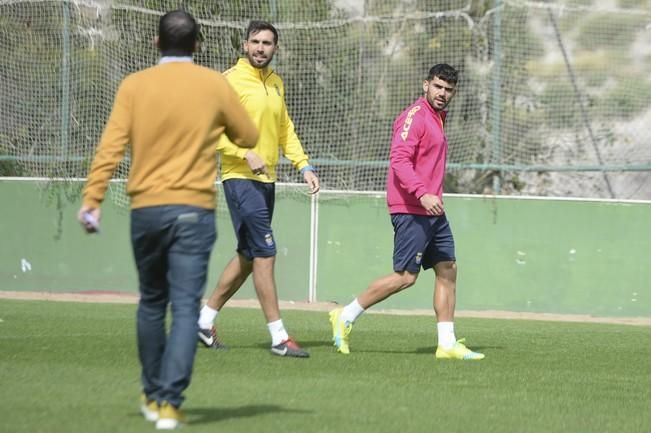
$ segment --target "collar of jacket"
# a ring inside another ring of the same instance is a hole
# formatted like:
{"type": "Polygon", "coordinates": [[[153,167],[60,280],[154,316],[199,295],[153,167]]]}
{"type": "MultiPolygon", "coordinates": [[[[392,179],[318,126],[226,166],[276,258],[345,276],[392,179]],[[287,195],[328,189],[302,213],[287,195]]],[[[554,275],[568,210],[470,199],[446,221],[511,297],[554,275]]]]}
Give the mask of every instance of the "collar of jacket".
{"type": "Polygon", "coordinates": [[[268,66],[262,69],[256,68],[250,64],[247,58],[240,58],[237,63],[237,66],[241,68],[251,75],[257,78],[262,81],[268,78],[274,72],[272,68],[268,66]]]}
{"type": "Polygon", "coordinates": [[[158,64],[162,64],[178,62],[189,63],[193,63],[193,59],[192,56],[162,56],[159,60],[158,64]]]}
{"type": "Polygon", "coordinates": [[[420,102],[422,106],[423,105],[431,112],[433,117],[438,117],[438,118],[443,125],[444,123],[447,115],[447,111],[438,111],[436,110],[432,107],[424,96],[420,96],[422,97],[419,97],[418,102],[420,102]]]}

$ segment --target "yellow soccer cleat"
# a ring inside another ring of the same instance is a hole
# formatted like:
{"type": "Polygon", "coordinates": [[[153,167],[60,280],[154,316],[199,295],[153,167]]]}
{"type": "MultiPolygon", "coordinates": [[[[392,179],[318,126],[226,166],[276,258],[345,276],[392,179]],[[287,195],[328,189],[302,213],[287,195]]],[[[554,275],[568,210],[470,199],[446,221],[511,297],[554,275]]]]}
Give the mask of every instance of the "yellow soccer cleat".
{"type": "Polygon", "coordinates": [[[156,423],[156,429],[163,430],[171,430],[179,428],[185,423],[185,417],[179,408],[175,407],[165,400],[161,405],[159,411],[159,417],[156,423]]]}
{"type": "Polygon", "coordinates": [[[446,359],[469,360],[480,360],[485,358],[485,355],[481,353],[475,352],[469,349],[464,345],[465,341],[465,338],[457,341],[453,347],[449,349],[445,349],[438,345],[435,355],[436,359],[446,359]]]}
{"type": "Polygon", "coordinates": [[[140,410],[145,419],[148,421],[154,422],[158,420],[159,414],[159,408],[158,403],[154,400],[149,400],[143,392],[140,399],[140,410]]]}
{"type": "Polygon", "coordinates": [[[333,340],[334,345],[337,349],[337,351],[343,354],[349,354],[349,335],[352,329],[352,323],[348,322],[344,323],[341,319],[341,314],[343,310],[343,306],[332,310],[329,314],[329,319],[332,326],[333,340]]]}

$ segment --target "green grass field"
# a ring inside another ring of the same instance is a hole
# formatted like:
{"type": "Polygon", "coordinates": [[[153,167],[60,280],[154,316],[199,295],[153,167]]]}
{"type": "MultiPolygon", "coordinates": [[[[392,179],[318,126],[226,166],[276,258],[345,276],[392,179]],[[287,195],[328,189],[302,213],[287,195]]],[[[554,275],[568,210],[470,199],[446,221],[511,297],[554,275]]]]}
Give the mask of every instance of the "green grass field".
{"type": "MultiPolygon", "coordinates": [[[[651,352],[649,327],[548,322],[465,319],[457,320],[457,336],[466,336],[470,346],[487,354],[486,360],[479,362],[436,361],[433,356],[436,326],[432,317],[412,316],[366,315],[359,320],[351,336],[351,356],[334,354],[326,313],[284,312],[285,325],[313,355],[309,360],[277,358],[268,353],[268,336],[260,310],[226,308],[219,319],[221,333],[230,350],[224,353],[200,349],[184,409],[190,423],[184,430],[195,432],[355,432],[364,433],[431,432],[516,433],[651,432],[651,352]]],[[[139,374],[135,348],[135,305],[0,300],[0,432],[59,432],[74,433],[154,431],[154,427],[142,419],[138,412],[139,374]]]]}

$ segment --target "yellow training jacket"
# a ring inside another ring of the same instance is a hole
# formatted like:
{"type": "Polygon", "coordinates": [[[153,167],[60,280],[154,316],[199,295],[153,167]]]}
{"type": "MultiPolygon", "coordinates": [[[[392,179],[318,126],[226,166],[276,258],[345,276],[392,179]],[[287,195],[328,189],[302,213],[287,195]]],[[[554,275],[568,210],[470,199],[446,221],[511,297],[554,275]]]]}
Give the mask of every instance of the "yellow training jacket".
{"type": "Polygon", "coordinates": [[[221,154],[221,160],[222,164],[221,175],[222,180],[233,179],[249,179],[269,183],[277,181],[276,168],[279,158],[279,147],[285,157],[291,161],[295,168],[299,170],[308,165],[308,157],[304,152],[301,144],[295,132],[293,123],[288,114],[284,98],[284,87],[282,79],[269,67],[262,69],[258,69],[252,66],[246,58],[240,58],[236,65],[223,73],[228,81],[239,96],[240,101],[258,129],[260,134],[257,144],[252,150],[261,157],[267,167],[270,176],[253,174],[244,157],[248,149],[244,149],[235,145],[223,134],[218,142],[217,149],[221,154]]]}

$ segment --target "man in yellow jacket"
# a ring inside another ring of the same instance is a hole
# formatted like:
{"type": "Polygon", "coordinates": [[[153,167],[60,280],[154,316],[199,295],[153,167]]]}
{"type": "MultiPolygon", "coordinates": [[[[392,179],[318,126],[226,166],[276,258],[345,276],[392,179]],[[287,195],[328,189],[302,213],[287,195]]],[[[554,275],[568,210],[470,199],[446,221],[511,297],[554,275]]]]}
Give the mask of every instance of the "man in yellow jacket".
{"type": "Polygon", "coordinates": [[[277,50],[278,32],[274,26],[264,21],[252,21],[248,27],[244,44],[245,58],[241,58],[234,67],[225,72],[226,77],[239,95],[240,100],[260,131],[260,138],[255,148],[251,150],[239,148],[225,138],[219,141],[218,149],[221,153],[223,187],[238,242],[237,254],[226,266],[211,297],[201,311],[199,322],[199,338],[205,346],[215,348],[223,347],[217,339],[214,323],[220,309],[237,291],[252,272],[256,292],[263,311],[271,337],[271,352],[275,355],[306,358],[310,356],[287,334],[280,315],[274,272],[276,246],[271,226],[275,197],[276,168],[280,150],[303,175],[311,193],[319,192],[319,182],[296,134],[285,103],[283,81],[269,65],[277,50]]]}
{"type": "Polygon", "coordinates": [[[216,238],[214,209],[216,204],[214,143],[224,131],[234,146],[253,148],[259,134],[227,80],[218,72],[193,64],[191,55],[196,48],[199,28],[194,18],[184,10],[166,13],[160,20],[157,44],[161,52],[160,64],[127,76],[121,83],[89,173],[78,218],[88,232],[99,231],[100,206],[112,174],[130,145],[131,165],[127,187],[131,200],[131,240],[139,277],[140,297],[137,314],[137,337],[142,381],[141,412],[148,421],[156,421],[156,429],[176,429],[183,420],[179,407],[183,401],[182,393],[189,385],[197,346],[196,337],[200,303],[204,292],[209,258],[216,238]],[[171,303],[172,319],[169,337],[165,335],[166,306],[171,303]]]}

